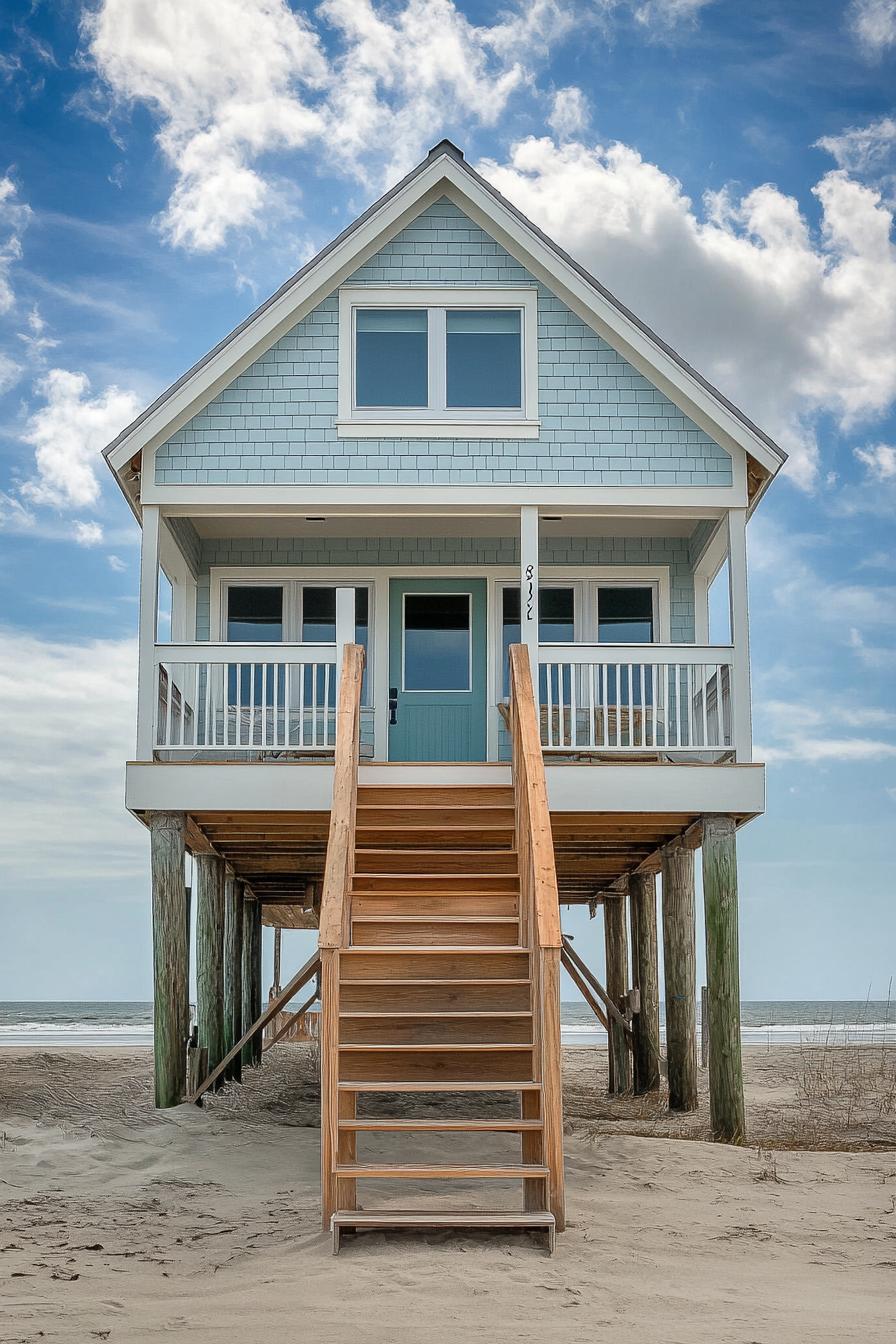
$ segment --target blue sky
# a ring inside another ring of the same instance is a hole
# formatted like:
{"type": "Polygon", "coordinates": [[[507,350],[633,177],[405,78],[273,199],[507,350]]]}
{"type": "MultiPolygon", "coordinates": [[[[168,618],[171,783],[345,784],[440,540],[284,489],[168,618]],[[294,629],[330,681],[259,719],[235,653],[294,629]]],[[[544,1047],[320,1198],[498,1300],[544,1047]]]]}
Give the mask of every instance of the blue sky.
{"type": "MultiPolygon", "coordinates": [[[[521,6],[424,0],[383,5],[336,0],[306,10],[279,0],[101,0],[91,5],[7,1],[0,20],[0,752],[1,996],[144,998],[150,985],[147,860],[144,834],[122,811],[123,764],[132,742],[138,529],[99,460],[100,449],[126,422],[445,134],[474,164],[787,448],[792,461],[750,527],[756,737],[769,764],[769,814],[740,838],[744,997],[885,997],[896,963],[892,838],[896,821],[896,249],[896,0],[784,4],[770,0],[609,0],[521,6]]],[[[581,913],[569,923],[589,938],[581,913]]]]}

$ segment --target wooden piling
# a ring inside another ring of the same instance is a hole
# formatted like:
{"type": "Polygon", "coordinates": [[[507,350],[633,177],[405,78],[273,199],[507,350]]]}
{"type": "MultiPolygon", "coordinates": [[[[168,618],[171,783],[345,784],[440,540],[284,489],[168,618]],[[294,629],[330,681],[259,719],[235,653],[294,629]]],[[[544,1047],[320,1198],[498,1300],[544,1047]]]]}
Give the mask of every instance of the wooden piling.
{"type": "Polygon", "coordinates": [[[664,954],[666,1038],[670,1109],[688,1111],[698,1109],[696,1034],[696,969],[694,859],[693,851],[674,841],[662,850],[662,919],[664,954]]]}
{"type": "MultiPolygon", "coordinates": [[[[243,910],[242,979],[242,1012],[243,1032],[247,1031],[261,1014],[261,904],[244,893],[243,910]]],[[[259,1034],[257,1049],[254,1039],[246,1042],[241,1051],[241,1065],[247,1068],[260,1061],[262,1041],[259,1034]]]]}
{"type": "Polygon", "coordinates": [[[183,1101],[186,1085],[186,1045],[189,1027],[188,1014],[189,947],[185,917],[186,893],[184,870],[186,822],[184,813],[155,812],[150,815],[154,988],[154,1065],[155,1105],[159,1108],[174,1107],[183,1101]]]}
{"type": "Polygon", "coordinates": [[[224,1010],[224,983],[225,869],[223,860],[215,854],[195,854],[194,859],[197,915],[196,921],[197,1017],[199,1047],[207,1049],[209,1071],[214,1069],[226,1053],[224,1010]]]}
{"type": "MultiPolygon", "coordinates": [[[[263,1009],[262,959],[263,941],[262,904],[257,899],[254,903],[253,936],[253,956],[254,1020],[261,1016],[263,1009]]],[[[258,1033],[252,1040],[253,1062],[256,1066],[261,1063],[263,1051],[263,1033],[258,1033]]]]}
{"type": "MultiPolygon", "coordinates": [[[[242,1034],[242,950],[243,928],[243,882],[229,874],[225,881],[225,896],[224,975],[225,998],[224,1013],[225,1053],[229,1053],[242,1034]]],[[[225,1078],[241,1081],[241,1060],[238,1054],[226,1069],[225,1078]]]]}
{"type": "MultiPolygon", "coordinates": [[[[628,989],[628,954],[626,924],[625,896],[605,899],[603,904],[606,954],[606,986],[608,995],[620,1010],[625,1010],[625,999],[628,989]]],[[[609,1050],[612,1060],[610,1091],[619,1094],[631,1091],[631,1072],[629,1052],[623,1028],[616,1019],[611,1019],[609,1031],[609,1050]]]]}
{"type": "Polygon", "coordinates": [[[736,848],[734,819],[728,816],[718,815],[704,818],[702,856],[707,962],[707,1002],[710,1046],[709,1055],[710,1119],[714,1139],[739,1144],[746,1140],[741,1048],[736,848]]]}
{"type": "Polygon", "coordinates": [[[656,895],[655,875],[651,873],[634,873],[629,880],[630,918],[632,934],[632,973],[633,987],[639,990],[640,1009],[633,1019],[634,1049],[634,1089],[637,1094],[659,1089],[661,1080],[656,895]]]}

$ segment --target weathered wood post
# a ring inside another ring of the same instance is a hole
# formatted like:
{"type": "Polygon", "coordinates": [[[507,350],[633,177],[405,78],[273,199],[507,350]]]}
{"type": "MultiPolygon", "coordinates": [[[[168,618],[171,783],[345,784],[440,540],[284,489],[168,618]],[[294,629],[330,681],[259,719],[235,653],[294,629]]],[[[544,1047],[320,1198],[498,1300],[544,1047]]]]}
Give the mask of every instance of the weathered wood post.
{"type": "Polygon", "coordinates": [[[746,1137],[741,1050],[737,885],[735,824],[731,816],[717,815],[704,818],[702,856],[707,962],[707,1000],[710,1048],[709,1054],[710,1119],[713,1136],[718,1142],[743,1143],[746,1137]]]}
{"type": "Polygon", "coordinates": [[[633,986],[639,990],[640,1010],[633,1021],[634,1039],[634,1087],[637,1094],[652,1091],[660,1088],[660,1047],[656,891],[655,875],[651,873],[634,873],[629,878],[630,918],[632,933],[632,969],[633,986]]]}
{"type": "Polygon", "coordinates": [[[183,1101],[186,1083],[186,1041],[189,1027],[188,1014],[189,947],[185,917],[186,893],[184,872],[186,819],[183,813],[155,812],[150,815],[154,988],[154,1067],[155,1105],[159,1108],[174,1107],[183,1101]]]}
{"type": "MultiPolygon", "coordinates": [[[[224,1021],[225,1053],[229,1053],[242,1034],[242,949],[243,927],[243,883],[232,875],[227,875],[225,882],[224,986],[225,990],[224,1021]]],[[[241,1060],[238,1055],[227,1068],[226,1078],[241,1081],[241,1060]]]]}
{"type": "Polygon", "coordinates": [[[197,913],[196,939],[198,1044],[208,1050],[208,1071],[215,1069],[226,1053],[224,1009],[225,864],[219,856],[212,854],[196,854],[194,858],[197,913]]]}
{"type": "Polygon", "coordinates": [[[270,997],[275,997],[280,991],[282,927],[276,926],[274,930],[273,959],[273,966],[272,985],[270,997]]]}
{"type": "MultiPolygon", "coordinates": [[[[603,904],[605,933],[607,993],[619,1009],[624,1011],[628,984],[628,954],[626,924],[625,895],[617,897],[605,897],[603,904]]],[[[619,1094],[631,1091],[631,1074],[629,1053],[624,1030],[618,1021],[611,1018],[609,1025],[609,1050],[612,1058],[611,1091],[619,1094]]]]}
{"type": "MultiPolygon", "coordinates": [[[[242,990],[242,1033],[246,1032],[261,1014],[261,906],[257,900],[245,894],[243,905],[242,990]]],[[[241,1052],[241,1062],[244,1068],[258,1063],[261,1057],[262,1033],[243,1046],[241,1052]]]]}
{"type": "Polygon", "coordinates": [[[696,1039],[696,958],[694,860],[693,851],[674,841],[662,849],[662,919],[664,954],[666,1037],[670,1109],[688,1111],[696,1109],[698,1105],[696,1039]]]}
{"type": "MultiPolygon", "coordinates": [[[[254,1000],[253,1020],[257,1020],[263,1010],[262,960],[263,943],[262,904],[257,899],[254,903],[253,920],[253,978],[254,1000]]],[[[253,1064],[257,1065],[261,1063],[263,1050],[263,1032],[259,1031],[253,1038],[251,1043],[253,1052],[253,1064]]]]}

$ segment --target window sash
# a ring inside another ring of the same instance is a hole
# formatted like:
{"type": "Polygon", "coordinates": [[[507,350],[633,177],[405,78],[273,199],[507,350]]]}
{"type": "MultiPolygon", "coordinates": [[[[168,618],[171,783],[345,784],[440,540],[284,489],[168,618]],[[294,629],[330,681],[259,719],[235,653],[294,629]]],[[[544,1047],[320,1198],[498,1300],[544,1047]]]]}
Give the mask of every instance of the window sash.
{"type": "Polygon", "coordinates": [[[536,339],[536,332],[526,333],[527,311],[520,303],[501,304],[490,294],[488,303],[472,306],[468,301],[457,305],[414,305],[412,301],[394,307],[396,312],[424,311],[427,315],[428,351],[428,403],[422,407],[358,404],[358,335],[359,317],[369,311],[383,311],[383,303],[353,304],[352,311],[351,350],[351,403],[353,416],[360,419],[377,417],[387,414],[390,418],[416,420],[429,418],[481,420],[483,416],[504,419],[524,419],[527,398],[526,373],[526,342],[536,339]],[[447,394],[447,316],[449,312],[468,314],[479,308],[483,313],[504,313],[519,320],[519,405],[487,406],[449,406],[447,394]]]}

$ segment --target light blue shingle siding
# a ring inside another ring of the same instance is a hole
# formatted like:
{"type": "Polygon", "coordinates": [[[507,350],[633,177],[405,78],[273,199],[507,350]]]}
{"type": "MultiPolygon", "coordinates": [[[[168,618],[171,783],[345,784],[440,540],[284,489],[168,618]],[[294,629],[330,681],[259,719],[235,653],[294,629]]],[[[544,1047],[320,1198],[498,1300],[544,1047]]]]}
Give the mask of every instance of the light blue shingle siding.
{"type": "MultiPolygon", "coordinates": [[[[318,539],[275,538],[202,540],[197,599],[197,639],[206,640],[210,637],[210,567],[289,566],[307,568],[331,565],[357,569],[358,579],[368,578],[371,567],[403,568],[432,565],[457,566],[516,566],[519,562],[518,540],[514,538],[350,538],[318,539]]],[[[552,566],[668,565],[670,573],[671,637],[674,642],[694,641],[694,589],[688,538],[542,538],[540,548],[543,581],[550,581],[552,566]]]]}
{"type": "MultiPolygon", "coordinates": [[[[732,479],[730,456],[542,285],[538,284],[539,324],[539,413],[542,429],[538,440],[339,439],[337,433],[338,298],[330,296],[156,451],[157,484],[487,484],[728,486],[732,479]]],[[[348,279],[347,284],[534,285],[534,277],[451,202],[437,201],[348,279]]]]}

